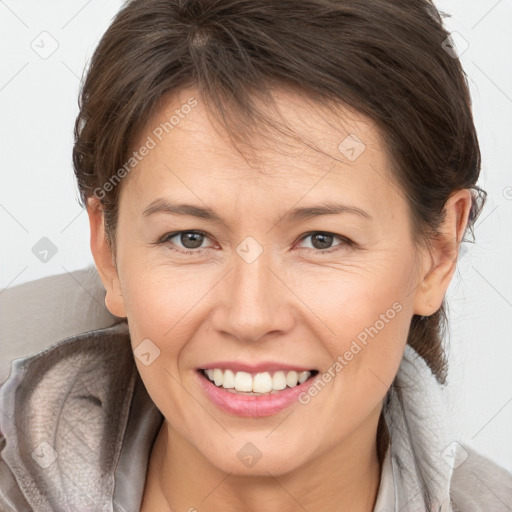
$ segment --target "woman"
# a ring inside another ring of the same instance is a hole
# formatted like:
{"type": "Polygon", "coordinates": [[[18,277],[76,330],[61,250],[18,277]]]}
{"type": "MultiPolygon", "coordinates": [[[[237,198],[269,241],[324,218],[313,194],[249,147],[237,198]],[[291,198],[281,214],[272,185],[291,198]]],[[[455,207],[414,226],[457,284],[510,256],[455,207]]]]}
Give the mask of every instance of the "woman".
{"type": "Polygon", "coordinates": [[[73,157],[80,193],[90,219],[91,247],[110,313],[121,320],[114,326],[73,336],[35,356],[14,362],[10,378],[1,390],[3,448],[1,471],[3,510],[279,511],[511,510],[512,475],[456,440],[443,437],[431,408],[433,383],[446,383],[446,365],[442,343],[445,293],[455,270],[459,245],[481,211],[484,194],[477,186],[480,157],[467,86],[459,61],[445,50],[448,35],[430,1],[238,0],[133,0],[115,18],[95,52],[82,90],[73,157]]]}

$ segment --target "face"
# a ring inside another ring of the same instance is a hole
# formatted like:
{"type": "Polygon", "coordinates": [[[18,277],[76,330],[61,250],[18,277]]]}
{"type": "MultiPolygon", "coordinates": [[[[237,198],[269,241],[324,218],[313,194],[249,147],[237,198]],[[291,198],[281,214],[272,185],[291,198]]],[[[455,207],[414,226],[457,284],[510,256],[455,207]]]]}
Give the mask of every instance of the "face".
{"type": "Polygon", "coordinates": [[[176,439],[195,450],[207,462],[224,471],[239,474],[280,474],[312,463],[327,454],[360,449],[374,438],[383,399],[399,368],[412,315],[418,311],[419,278],[423,261],[412,239],[411,217],[407,201],[392,177],[389,158],[374,125],[362,116],[348,112],[342,122],[333,112],[290,92],[274,91],[281,113],[296,131],[315,143],[320,152],[284,138],[253,140],[256,149],[246,159],[232,147],[225,133],[213,127],[194,88],[172,96],[141,138],[140,147],[151,137],[155,143],[122,184],[116,240],[116,270],[106,281],[108,306],[115,315],[127,317],[138,368],[149,394],[166,419],[176,439]],[[178,110],[179,121],[167,133],[157,130],[178,110]],[[249,456],[261,457],[253,467],[240,461],[249,456]],[[240,390],[256,389],[261,395],[234,393],[233,385],[240,390]]]}

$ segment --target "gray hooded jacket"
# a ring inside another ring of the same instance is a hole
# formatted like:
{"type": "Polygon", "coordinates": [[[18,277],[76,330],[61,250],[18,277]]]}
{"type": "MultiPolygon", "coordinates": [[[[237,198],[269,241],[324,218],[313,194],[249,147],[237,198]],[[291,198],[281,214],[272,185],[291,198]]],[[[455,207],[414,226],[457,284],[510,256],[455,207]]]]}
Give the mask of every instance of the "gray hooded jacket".
{"type": "MultiPolygon", "coordinates": [[[[117,321],[103,310],[101,285],[92,269],[70,275],[82,288],[61,286],[65,275],[43,280],[13,289],[2,302],[3,312],[16,311],[16,301],[30,290],[32,299],[53,282],[57,300],[63,300],[55,288],[68,294],[62,308],[71,309],[78,304],[92,330],[71,336],[31,355],[13,360],[9,377],[0,389],[0,512],[7,512],[136,512],[140,509],[150,451],[164,418],[148,396],[135,365],[127,327],[124,322],[106,325],[117,321]]],[[[437,385],[430,371],[412,348],[407,346],[398,374],[388,396],[384,412],[391,440],[383,465],[375,512],[425,512],[420,490],[426,484],[435,498],[431,510],[438,512],[512,512],[512,474],[462,442],[458,442],[443,430],[441,408],[437,385]]],[[[2,333],[13,333],[14,324],[3,317],[2,333]]],[[[12,359],[13,354],[8,336],[2,340],[6,355],[12,359]]],[[[44,338],[45,329],[35,337],[44,338]]]]}

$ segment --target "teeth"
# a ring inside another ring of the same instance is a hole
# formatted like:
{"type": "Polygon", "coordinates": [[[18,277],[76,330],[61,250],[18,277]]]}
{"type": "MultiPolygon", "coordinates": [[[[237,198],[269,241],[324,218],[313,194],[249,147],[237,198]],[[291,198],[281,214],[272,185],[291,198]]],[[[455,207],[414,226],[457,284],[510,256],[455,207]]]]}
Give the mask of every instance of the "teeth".
{"type": "Polygon", "coordinates": [[[239,392],[269,393],[273,391],[279,391],[288,387],[292,388],[305,382],[311,375],[311,371],[304,371],[300,372],[292,371],[277,371],[272,375],[268,372],[257,373],[254,376],[249,373],[241,371],[234,373],[231,369],[224,370],[216,368],[203,371],[210,381],[214,382],[216,386],[235,390],[239,392]]]}
{"type": "Polygon", "coordinates": [[[296,371],[291,371],[287,373],[286,378],[286,383],[288,387],[295,387],[298,383],[298,375],[296,371]]]}
{"type": "MultiPolygon", "coordinates": [[[[242,372],[237,372],[235,376],[234,382],[234,386],[237,391],[241,391],[248,392],[252,391],[253,383],[253,379],[250,373],[242,372]]],[[[219,386],[223,384],[223,381],[219,384],[215,384],[219,386]]]]}
{"type": "Polygon", "coordinates": [[[222,386],[227,389],[230,389],[235,388],[235,377],[234,373],[230,370],[226,370],[224,373],[222,382],[222,386]]]}
{"type": "Polygon", "coordinates": [[[259,373],[254,376],[252,384],[252,391],[263,393],[267,393],[273,390],[273,379],[267,371],[263,373],[259,373]]]}
{"type": "Polygon", "coordinates": [[[286,388],[286,377],[283,371],[279,371],[274,374],[274,375],[272,379],[272,388],[277,390],[281,390],[285,388],[286,388]]]}
{"type": "Polygon", "coordinates": [[[218,386],[220,386],[223,382],[223,374],[222,370],[218,369],[215,369],[213,373],[214,383],[218,386]]]}
{"type": "Polygon", "coordinates": [[[306,371],[302,371],[298,376],[298,382],[301,384],[307,380],[311,374],[311,372],[306,371]]]}

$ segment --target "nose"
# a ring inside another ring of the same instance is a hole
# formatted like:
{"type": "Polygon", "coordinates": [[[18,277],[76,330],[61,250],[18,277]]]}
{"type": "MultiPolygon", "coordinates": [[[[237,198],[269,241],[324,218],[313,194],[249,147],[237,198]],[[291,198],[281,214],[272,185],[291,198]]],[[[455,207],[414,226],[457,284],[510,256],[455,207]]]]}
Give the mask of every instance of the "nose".
{"type": "Polygon", "coordinates": [[[220,305],[216,308],[212,321],[213,327],[217,332],[230,334],[241,341],[250,342],[261,340],[272,335],[282,335],[291,330],[295,321],[293,302],[294,295],[286,285],[285,276],[279,275],[280,271],[270,268],[268,258],[262,255],[250,264],[235,254],[234,268],[223,281],[221,290],[220,305]]]}

